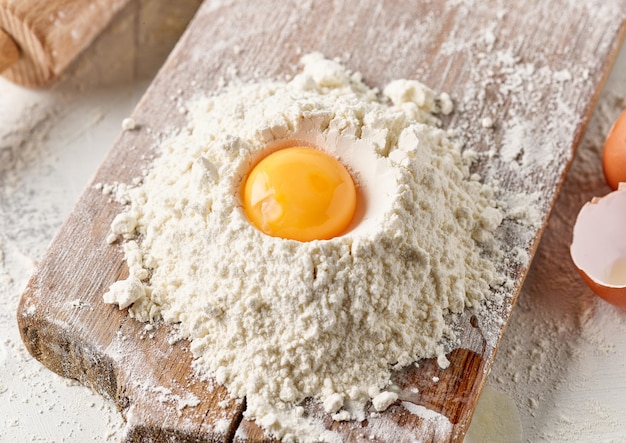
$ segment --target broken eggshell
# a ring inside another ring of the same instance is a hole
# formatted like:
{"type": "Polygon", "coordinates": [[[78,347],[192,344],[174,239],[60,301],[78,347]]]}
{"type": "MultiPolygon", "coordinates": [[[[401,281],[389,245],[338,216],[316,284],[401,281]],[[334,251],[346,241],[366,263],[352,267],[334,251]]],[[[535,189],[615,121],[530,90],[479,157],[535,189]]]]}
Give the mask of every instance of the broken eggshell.
{"type": "Polygon", "coordinates": [[[600,198],[596,197],[582,207],[579,213],[573,229],[573,236],[570,252],[573,262],[586,283],[596,294],[608,302],[626,311],[626,183],[621,182],[616,190],[600,198]]]}

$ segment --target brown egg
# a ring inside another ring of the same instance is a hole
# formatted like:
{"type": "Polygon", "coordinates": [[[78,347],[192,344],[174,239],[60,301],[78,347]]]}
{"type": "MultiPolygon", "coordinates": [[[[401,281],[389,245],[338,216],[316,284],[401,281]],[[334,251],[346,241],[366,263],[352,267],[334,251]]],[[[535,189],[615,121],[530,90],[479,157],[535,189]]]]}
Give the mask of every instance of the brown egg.
{"type": "Polygon", "coordinates": [[[613,190],[617,190],[619,182],[626,182],[626,110],[624,110],[614,123],[607,136],[605,141],[603,153],[603,169],[606,180],[609,185],[613,190]]]}
{"type": "Polygon", "coordinates": [[[612,192],[601,198],[595,198],[590,202],[584,205],[579,213],[573,229],[573,238],[570,251],[573,262],[589,287],[599,296],[610,303],[626,311],[626,183],[621,183],[616,191],[612,192]]]}

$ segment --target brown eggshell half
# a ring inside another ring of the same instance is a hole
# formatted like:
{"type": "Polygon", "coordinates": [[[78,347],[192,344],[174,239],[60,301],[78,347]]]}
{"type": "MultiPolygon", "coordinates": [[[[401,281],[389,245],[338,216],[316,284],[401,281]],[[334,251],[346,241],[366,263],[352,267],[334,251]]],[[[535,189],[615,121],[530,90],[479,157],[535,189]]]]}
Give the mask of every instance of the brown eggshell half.
{"type": "Polygon", "coordinates": [[[570,252],[573,261],[583,279],[593,292],[608,302],[626,311],[626,276],[615,281],[610,278],[611,269],[617,262],[626,260],[626,183],[620,183],[618,189],[600,198],[595,198],[590,202],[585,204],[579,212],[573,231],[573,236],[570,252]]]}

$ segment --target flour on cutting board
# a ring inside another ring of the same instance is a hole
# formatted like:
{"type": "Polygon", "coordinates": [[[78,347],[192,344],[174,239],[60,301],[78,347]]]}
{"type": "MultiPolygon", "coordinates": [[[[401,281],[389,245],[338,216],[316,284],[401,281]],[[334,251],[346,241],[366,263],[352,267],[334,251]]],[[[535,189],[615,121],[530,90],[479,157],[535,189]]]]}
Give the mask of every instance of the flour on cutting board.
{"type": "MultiPolygon", "coordinates": [[[[520,419],[524,432],[516,441],[620,441],[626,431],[623,420],[623,384],[616,383],[611,374],[623,374],[625,367],[622,351],[626,332],[626,317],[623,312],[596,297],[581,280],[569,257],[572,227],[580,208],[593,197],[609,193],[602,171],[602,151],[605,138],[612,124],[626,106],[626,51],[622,51],[590,122],[556,204],[545,234],[511,317],[487,382],[487,389],[480,398],[468,435],[467,441],[499,441],[499,437],[493,434],[493,419],[509,424],[508,435],[517,435],[520,419]]],[[[581,81],[575,75],[572,81],[581,81]]]]}
{"type": "MultiPolygon", "coordinates": [[[[614,406],[622,403],[621,394],[612,393],[613,386],[605,386],[606,372],[598,369],[600,365],[605,365],[611,372],[620,373],[624,371],[624,358],[614,349],[626,332],[626,317],[623,312],[601,300],[590,292],[569,259],[569,250],[572,228],[580,208],[594,196],[601,196],[609,192],[602,171],[601,153],[605,137],[615,119],[626,106],[626,77],[622,79],[618,85],[619,93],[608,88],[602,96],[563,186],[563,193],[555,206],[551,220],[512,315],[488,382],[491,387],[507,394],[515,401],[523,423],[535,423],[540,417],[554,424],[547,433],[538,425],[536,430],[525,429],[524,440],[559,441],[619,441],[624,434],[623,411],[614,406]]],[[[489,432],[489,424],[479,414],[468,435],[482,435],[489,432]]],[[[477,410],[490,407],[489,400],[481,397],[477,410]]],[[[622,58],[615,73],[623,73],[626,58],[622,58]]],[[[503,414],[506,408],[499,408],[499,413],[503,414]]]]}
{"type": "Polygon", "coordinates": [[[506,253],[494,234],[504,219],[511,213],[510,202],[499,204],[496,186],[483,184],[470,170],[472,154],[462,155],[460,142],[439,127],[433,112],[451,112],[451,99],[445,94],[437,95],[415,80],[392,81],[380,95],[339,63],[311,53],[303,58],[304,70],[290,81],[233,85],[215,97],[201,97],[185,104],[190,124],[161,144],[151,170],[136,185],[101,186],[129,207],[112,221],[112,240],[121,239],[130,275],[103,295],[106,302],[129,308],[131,315],[144,322],[161,318],[177,325],[182,337],[190,339],[196,371],[225,385],[233,397],[246,397],[246,415],[274,435],[287,439],[335,441],[337,437],[301,415],[298,403],[308,397],[318,398],[325,410],[340,419],[364,420],[366,402],[382,412],[397,399],[390,382],[391,369],[400,368],[422,358],[437,357],[442,367],[447,367],[446,346],[456,338],[448,318],[468,308],[480,309],[485,297],[498,304],[500,289],[511,285],[499,266],[506,253]],[[271,146],[286,140],[301,140],[339,158],[352,173],[368,204],[360,222],[348,234],[326,241],[298,242],[264,235],[247,221],[239,203],[239,185],[251,165],[271,146]]]}
{"type": "MultiPolygon", "coordinates": [[[[587,68],[566,59],[558,66],[552,65],[550,51],[538,51],[530,55],[522,55],[523,50],[513,43],[517,36],[505,31],[500,20],[510,20],[507,3],[503,1],[489,7],[494,9],[498,20],[483,24],[485,30],[483,34],[471,35],[466,39],[453,39],[442,46],[442,52],[454,58],[464,59],[472,68],[470,72],[471,80],[457,98],[457,111],[481,117],[484,129],[498,128],[498,131],[476,130],[470,119],[454,128],[468,135],[469,146],[484,146],[477,155],[481,158],[488,157],[490,163],[496,166],[486,171],[485,180],[496,180],[501,171],[508,171],[513,182],[509,183],[510,188],[532,189],[537,177],[533,175],[533,171],[544,169],[550,174],[561,175],[568,164],[560,160],[563,152],[567,152],[572,147],[562,145],[580,126],[582,114],[576,110],[577,92],[588,83],[590,73],[587,68]],[[540,97],[552,96],[551,100],[547,102],[540,97]],[[485,102],[491,103],[488,108],[484,107],[485,102]]],[[[621,14],[623,9],[617,2],[580,1],[570,0],[567,7],[582,17],[590,16],[591,12],[600,16],[613,16],[621,14]]],[[[553,198],[550,192],[536,194],[540,206],[549,205],[553,198]]],[[[480,2],[467,3],[459,1],[465,9],[487,7],[480,2]]],[[[542,10],[537,10],[537,23],[541,22],[542,10]]]]}
{"type": "Polygon", "coordinates": [[[452,428],[452,424],[447,417],[443,415],[433,411],[423,406],[412,403],[411,402],[403,401],[401,404],[406,410],[413,414],[422,418],[425,422],[434,423],[436,424],[437,428],[443,429],[444,431],[452,428]]]}
{"type": "Polygon", "coordinates": [[[153,393],[158,393],[157,400],[162,403],[166,403],[174,405],[178,415],[181,415],[182,410],[187,407],[193,407],[200,404],[200,399],[192,393],[189,393],[183,397],[173,393],[171,389],[160,386],[146,386],[140,385],[138,387],[153,393]]]}

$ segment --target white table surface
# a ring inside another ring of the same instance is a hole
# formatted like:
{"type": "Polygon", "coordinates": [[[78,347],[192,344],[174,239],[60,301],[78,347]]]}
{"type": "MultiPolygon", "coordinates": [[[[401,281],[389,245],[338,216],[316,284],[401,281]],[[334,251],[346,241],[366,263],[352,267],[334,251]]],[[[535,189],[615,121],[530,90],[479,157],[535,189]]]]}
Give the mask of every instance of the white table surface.
{"type": "MultiPolygon", "coordinates": [[[[165,38],[159,25],[137,31],[132,17],[116,23],[50,88],[27,91],[0,78],[0,442],[46,441],[53,442],[119,441],[123,434],[123,422],[114,405],[74,382],[58,377],[28,355],[21,342],[15,316],[19,298],[31,274],[53,236],[120,132],[122,120],[130,114],[177,35],[173,30],[165,38]],[[160,31],[158,42],[149,37],[160,31]],[[126,48],[122,56],[115,48],[126,48]]],[[[602,141],[614,119],[626,105],[626,48],[620,54],[564,186],[501,345],[466,441],[471,442],[626,442],[626,314],[601,301],[585,287],[571,264],[568,251],[572,225],[580,207],[593,196],[607,194],[599,163],[602,141]]],[[[178,5],[182,22],[198,2],[189,0],[178,5]]]]}

